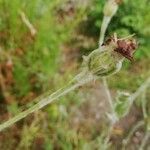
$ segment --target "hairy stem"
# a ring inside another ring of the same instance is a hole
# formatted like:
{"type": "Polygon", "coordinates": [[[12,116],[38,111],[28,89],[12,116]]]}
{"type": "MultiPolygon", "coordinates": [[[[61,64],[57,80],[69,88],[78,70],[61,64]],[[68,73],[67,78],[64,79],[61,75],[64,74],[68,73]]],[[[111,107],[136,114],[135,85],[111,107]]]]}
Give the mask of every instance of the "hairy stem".
{"type": "Polygon", "coordinates": [[[147,79],[146,79],[144,83],[137,89],[135,93],[131,94],[131,97],[130,95],[129,100],[130,101],[127,111],[127,115],[129,112],[131,107],[136,99],[137,98],[141,95],[144,93],[142,92],[146,92],[145,91],[150,85],[150,77],[147,79]]]}
{"type": "MultiPolygon", "coordinates": [[[[103,43],[106,31],[109,24],[111,20],[111,17],[105,16],[104,15],[101,28],[100,33],[99,43],[99,47],[101,47],[102,43],[103,43]]],[[[108,87],[107,81],[105,77],[101,80],[103,81],[104,88],[108,98],[108,102],[109,102],[112,113],[114,114],[113,106],[112,99],[109,88],[108,87]]]]}
{"type": "Polygon", "coordinates": [[[103,82],[107,96],[108,96],[108,101],[111,108],[113,111],[113,104],[111,95],[108,87],[107,80],[105,80],[106,78],[105,79],[104,77],[103,82]]]}
{"type": "MultiPolygon", "coordinates": [[[[112,115],[111,118],[109,118],[111,122],[111,125],[110,125],[108,134],[105,140],[105,144],[107,144],[109,141],[111,135],[112,129],[113,131],[113,126],[112,126],[116,121],[116,117],[113,106],[113,102],[110,91],[108,85],[107,80],[105,77],[103,78],[102,79],[104,87],[104,89],[108,98],[109,105],[110,105],[112,115]]],[[[114,15],[109,16],[105,16],[105,13],[104,15],[101,27],[100,33],[99,44],[99,48],[101,47],[104,41],[105,34],[109,24],[113,16],[114,15]]]]}
{"type": "MultiPolygon", "coordinates": [[[[101,27],[100,33],[99,44],[99,49],[101,47],[104,41],[105,34],[109,24],[113,16],[114,15],[108,16],[106,16],[104,15],[101,27]]],[[[108,101],[110,105],[111,111],[113,115],[111,116],[114,116],[116,119],[115,114],[113,107],[113,103],[111,95],[107,82],[106,78],[105,77],[101,80],[103,81],[104,88],[108,98],[108,101]]],[[[112,123],[115,121],[111,120],[112,123]]]]}
{"type": "MultiPolygon", "coordinates": [[[[77,82],[76,78],[71,82],[70,83],[70,84],[63,88],[53,93],[52,94],[45,97],[40,97],[38,102],[37,103],[26,110],[22,112],[5,122],[0,125],[0,131],[4,130],[4,129],[9,127],[20,120],[24,118],[30,114],[36,111],[37,111],[47,105],[51,103],[55,100],[61,97],[74,90],[80,86],[81,86],[90,81],[93,79],[90,75],[86,75],[83,73],[81,73],[75,77],[79,78],[77,82]]],[[[39,98],[35,99],[38,100],[38,99],[39,98]]]]}

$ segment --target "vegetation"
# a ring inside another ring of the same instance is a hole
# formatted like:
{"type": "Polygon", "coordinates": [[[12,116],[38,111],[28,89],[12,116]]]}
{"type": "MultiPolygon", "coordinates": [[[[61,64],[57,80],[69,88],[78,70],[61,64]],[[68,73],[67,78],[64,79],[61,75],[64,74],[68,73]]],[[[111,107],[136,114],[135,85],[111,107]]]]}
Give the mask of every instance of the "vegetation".
{"type": "MultiPolygon", "coordinates": [[[[8,150],[15,149],[45,149],[43,150],[58,149],[68,150],[75,149],[118,149],[122,146],[122,149],[150,149],[150,144],[148,141],[150,129],[149,108],[150,104],[149,102],[150,94],[148,89],[150,72],[149,70],[150,56],[149,52],[150,44],[148,41],[150,37],[150,13],[149,15],[150,6],[148,0],[138,0],[134,1],[124,0],[119,7],[118,12],[113,18],[106,33],[106,37],[116,32],[120,37],[124,37],[133,33],[135,33],[139,43],[139,47],[135,55],[134,62],[125,61],[120,72],[108,78],[111,94],[113,98],[117,97],[114,108],[120,120],[109,128],[109,118],[106,117],[106,112],[110,113],[109,106],[103,85],[96,81],[92,85],[90,84],[79,89],[62,98],[60,102],[56,102],[48,106],[43,110],[35,113],[22,120],[8,129],[0,133],[0,149],[8,150]],[[133,101],[130,104],[131,96],[133,101]],[[129,105],[131,108],[129,112],[129,105]]],[[[85,3],[79,0],[75,1],[67,0],[53,0],[49,1],[35,0],[29,1],[13,0],[10,2],[7,0],[0,0],[0,109],[0,120],[2,122],[10,118],[29,107],[35,105],[33,99],[50,89],[50,94],[58,89],[65,86],[76,73],[81,63],[81,56],[89,54],[94,49],[98,46],[98,41],[103,15],[104,0],[85,1],[85,3]]]]}

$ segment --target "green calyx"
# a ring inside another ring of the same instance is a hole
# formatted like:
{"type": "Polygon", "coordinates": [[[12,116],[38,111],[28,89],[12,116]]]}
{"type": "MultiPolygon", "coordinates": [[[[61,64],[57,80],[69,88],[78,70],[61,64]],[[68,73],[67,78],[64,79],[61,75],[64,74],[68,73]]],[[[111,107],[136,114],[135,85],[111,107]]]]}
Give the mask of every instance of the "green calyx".
{"type": "Polygon", "coordinates": [[[110,46],[104,46],[100,48],[95,50],[84,59],[84,66],[88,69],[86,70],[92,74],[92,75],[100,77],[108,76],[113,74],[117,72],[121,69],[122,63],[123,58],[118,55],[119,54],[114,51],[114,49],[113,51],[114,47],[109,45],[110,46]]]}

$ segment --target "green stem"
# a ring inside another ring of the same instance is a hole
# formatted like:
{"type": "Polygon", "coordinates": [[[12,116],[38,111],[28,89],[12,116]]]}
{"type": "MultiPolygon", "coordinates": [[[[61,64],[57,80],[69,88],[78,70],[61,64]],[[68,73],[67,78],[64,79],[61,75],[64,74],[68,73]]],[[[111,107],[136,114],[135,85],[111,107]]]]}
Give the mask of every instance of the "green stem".
{"type": "Polygon", "coordinates": [[[134,94],[132,94],[130,98],[132,102],[142,93],[150,86],[150,76],[138,89],[134,94]]]}
{"type": "MultiPolygon", "coordinates": [[[[26,110],[22,112],[5,122],[0,125],[0,131],[4,130],[4,129],[9,127],[20,120],[24,118],[30,114],[36,111],[37,111],[47,105],[51,103],[55,100],[61,97],[62,96],[63,96],[79,87],[92,80],[93,78],[89,75],[83,74],[85,73],[80,73],[80,74],[76,76],[74,80],[71,82],[70,83],[70,84],[63,88],[55,92],[50,95],[48,95],[45,97],[39,97],[39,103],[38,101],[37,103],[26,110]]],[[[38,98],[36,99],[37,101],[38,99],[38,98]]]]}
{"type": "Polygon", "coordinates": [[[130,102],[130,106],[128,108],[128,114],[133,103],[136,99],[138,97],[150,86],[150,76],[137,90],[136,92],[132,94],[129,98],[130,102]]]}
{"type": "MultiPolygon", "coordinates": [[[[112,116],[111,115],[112,119],[111,117],[111,122],[113,125],[116,120],[116,117],[113,106],[113,102],[109,88],[107,82],[106,78],[105,77],[101,80],[103,81],[104,88],[108,98],[108,101],[110,105],[112,116]]],[[[105,34],[109,24],[113,16],[109,17],[111,16],[106,16],[104,15],[101,27],[100,33],[99,44],[99,48],[100,48],[104,41],[105,34]]]]}
{"type": "Polygon", "coordinates": [[[126,115],[129,113],[130,109],[134,102],[137,98],[138,97],[150,86],[150,77],[146,80],[145,81],[140,87],[139,87],[135,93],[131,94],[131,95],[128,100],[130,101],[128,102],[130,102],[127,110],[126,115]]]}

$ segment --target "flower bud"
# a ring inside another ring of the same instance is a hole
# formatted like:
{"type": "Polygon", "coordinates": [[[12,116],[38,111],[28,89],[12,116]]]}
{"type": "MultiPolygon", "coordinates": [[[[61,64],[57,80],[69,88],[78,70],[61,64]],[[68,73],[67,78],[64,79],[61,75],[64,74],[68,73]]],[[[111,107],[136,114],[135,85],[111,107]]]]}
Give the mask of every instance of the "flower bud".
{"type": "Polygon", "coordinates": [[[115,14],[118,8],[118,4],[116,0],[108,0],[105,5],[104,8],[103,13],[104,11],[104,16],[111,17],[115,14]]]}
{"type": "Polygon", "coordinates": [[[102,51],[99,49],[95,50],[89,55],[88,60],[88,71],[94,75],[95,76],[102,76],[100,77],[107,76],[113,74],[118,71],[119,71],[122,65],[122,61],[121,61],[122,59],[116,56],[115,57],[113,53],[112,55],[111,47],[103,47],[108,50],[104,50],[102,51]]]}

